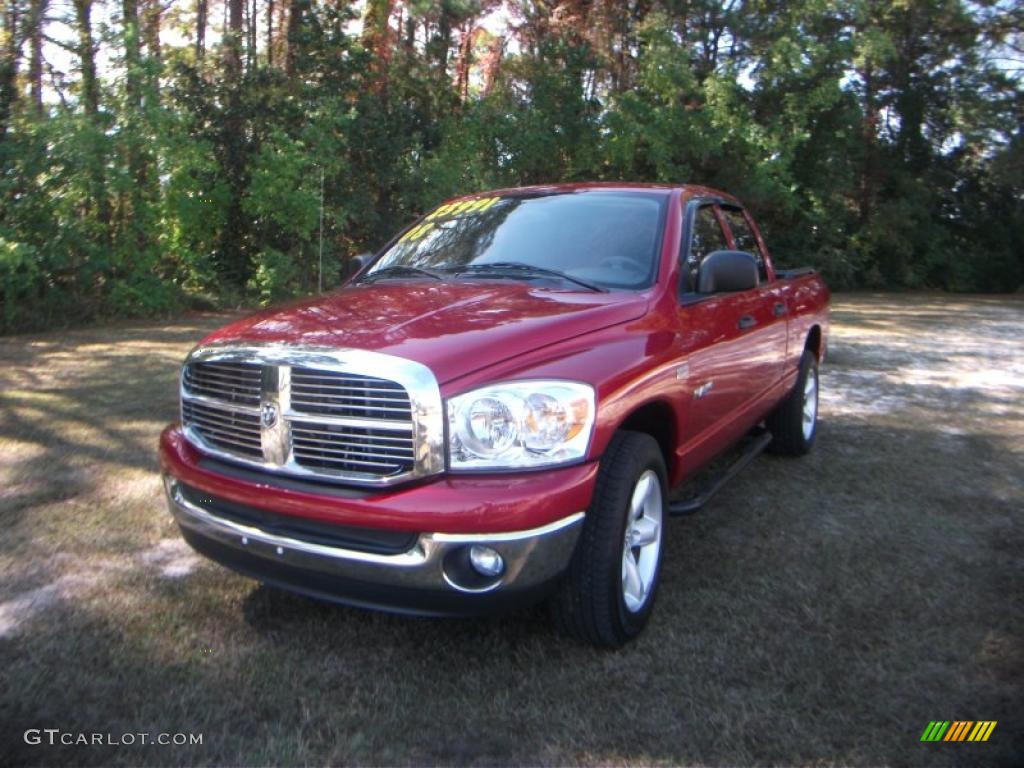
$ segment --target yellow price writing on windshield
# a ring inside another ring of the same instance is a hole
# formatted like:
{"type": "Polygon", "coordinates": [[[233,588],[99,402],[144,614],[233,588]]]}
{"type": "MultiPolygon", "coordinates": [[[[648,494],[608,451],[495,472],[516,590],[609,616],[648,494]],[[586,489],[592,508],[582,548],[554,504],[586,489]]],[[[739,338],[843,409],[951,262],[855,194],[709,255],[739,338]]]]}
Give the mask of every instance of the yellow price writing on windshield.
{"type": "Polygon", "coordinates": [[[496,204],[500,199],[499,197],[490,197],[477,199],[460,201],[446,204],[441,206],[428,215],[426,220],[430,221],[442,218],[448,218],[471,213],[478,213],[486,210],[496,204]]]}
{"type": "Polygon", "coordinates": [[[443,205],[433,211],[418,225],[413,227],[400,238],[400,242],[414,242],[419,240],[435,229],[436,224],[443,220],[449,220],[486,211],[498,202],[502,198],[496,197],[483,198],[459,201],[443,205]]]}
{"type": "Polygon", "coordinates": [[[407,232],[400,238],[400,242],[412,242],[420,239],[432,230],[433,230],[435,225],[433,223],[427,222],[414,227],[407,232]]]}

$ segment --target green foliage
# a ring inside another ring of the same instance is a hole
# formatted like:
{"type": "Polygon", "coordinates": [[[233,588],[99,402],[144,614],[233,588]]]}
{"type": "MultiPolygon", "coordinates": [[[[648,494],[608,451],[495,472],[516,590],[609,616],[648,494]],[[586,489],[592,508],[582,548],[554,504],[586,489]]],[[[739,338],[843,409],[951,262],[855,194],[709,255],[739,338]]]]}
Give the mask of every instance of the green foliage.
{"type": "MultiPolygon", "coordinates": [[[[17,45],[0,46],[0,332],[106,317],[168,313],[208,295],[225,305],[264,304],[318,289],[322,192],[323,285],[336,285],[351,254],[378,247],[413,216],[456,194],[511,185],[592,179],[703,183],[730,191],[750,205],[781,265],[818,264],[835,287],[1015,291],[1024,281],[1020,234],[1024,229],[1024,101],[1018,73],[998,66],[1020,41],[1019,17],[1000,13],[1001,4],[940,0],[823,0],[608,4],[505,2],[516,20],[517,44],[488,64],[479,57],[496,42],[490,31],[461,45],[493,3],[463,0],[366,4],[366,30],[354,33],[352,5],[296,2],[272,50],[245,42],[239,66],[229,65],[217,46],[200,56],[194,44],[144,46],[145,26],[102,27],[97,41],[113,63],[90,93],[82,80],[39,113],[32,107],[17,45]]],[[[191,11],[176,11],[188,34],[191,11]]]]}
{"type": "Polygon", "coordinates": [[[0,236],[0,299],[2,299],[2,313],[4,325],[10,327],[14,325],[17,315],[17,307],[31,303],[38,278],[37,272],[36,255],[32,247],[23,243],[13,242],[0,236]]]}
{"type": "Polygon", "coordinates": [[[250,178],[242,203],[243,210],[255,221],[281,231],[282,237],[304,239],[317,225],[319,206],[319,173],[307,148],[280,131],[275,131],[262,145],[253,158],[249,168],[250,178]]]}
{"type": "Polygon", "coordinates": [[[256,297],[260,305],[266,306],[272,302],[281,300],[297,292],[299,273],[294,260],[286,254],[269,248],[259,254],[255,273],[246,286],[256,297]]]}

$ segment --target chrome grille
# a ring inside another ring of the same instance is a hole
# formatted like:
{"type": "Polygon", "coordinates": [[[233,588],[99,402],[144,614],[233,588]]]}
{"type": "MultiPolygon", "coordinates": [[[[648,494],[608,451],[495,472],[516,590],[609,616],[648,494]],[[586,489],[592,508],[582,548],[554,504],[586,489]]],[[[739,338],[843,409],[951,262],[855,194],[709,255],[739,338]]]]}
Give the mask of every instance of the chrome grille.
{"type": "Polygon", "coordinates": [[[258,412],[243,412],[219,405],[215,406],[205,402],[184,400],[182,404],[183,422],[201,436],[204,441],[222,450],[261,460],[263,456],[261,437],[260,418],[258,412]]]}
{"type": "Polygon", "coordinates": [[[181,378],[182,420],[186,436],[202,450],[235,461],[293,475],[387,485],[404,478],[443,471],[443,427],[440,394],[432,374],[418,363],[376,353],[351,350],[314,351],[290,348],[240,347],[200,351],[187,361],[181,378]]]}
{"type": "Polygon", "coordinates": [[[314,469],[372,472],[378,472],[385,475],[411,470],[414,459],[412,435],[379,430],[348,427],[320,426],[309,427],[295,423],[292,427],[292,442],[295,461],[301,465],[314,469]]]}
{"type": "Polygon", "coordinates": [[[389,420],[398,419],[408,421],[411,417],[411,404],[407,391],[396,382],[354,374],[293,369],[291,375],[291,407],[295,412],[389,420]]]}
{"type": "Polygon", "coordinates": [[[411,402],[405,388],[397,382],[353,373],[291,368],[290,409],[296,414],[346,418],[378,422],[381,428],[361,427],[355,425],[296,421],[292,425],[292,448],[296,463],[312,469],[357,472],[376,472],[387,475],[410,470],[414,461],[414,450],[411,433],[411,402]]]}
{"type": "Polygon", "coordinates": [[[186,366],[183,373],[183,384],[190,394],[217,399],[226,402],[259,406],[261,393],[261,366],[249,363],[213,362],[197,362],[186,366]]]}

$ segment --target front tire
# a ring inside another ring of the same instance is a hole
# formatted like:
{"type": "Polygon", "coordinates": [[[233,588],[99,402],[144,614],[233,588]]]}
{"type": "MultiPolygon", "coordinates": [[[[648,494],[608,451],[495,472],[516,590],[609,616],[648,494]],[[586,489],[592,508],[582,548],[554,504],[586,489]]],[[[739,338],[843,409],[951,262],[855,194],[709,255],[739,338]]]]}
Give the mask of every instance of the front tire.
{"type": "Polygon", "coordinates": [[[664,526],[667,516],[667,483],[665,465],[658,443],[647,434],[621,431],[614,435],[601,461],[594,497],[569,569],[551,603],[553,618],[561,630],[580,641],[606,648],[618,648],[640,633],[650,618],[660,577],[664,526]]]}
{"type": "Polygon", "coordinates": [[[809,350],[805,350],[802,355],[796,384],[790,394],[766,420],[766,424],[773,437],[769,447],[772,453],[790,456],[801,456],[807,454],[813,446],[817,433],[819,393],[818,365],[816,356],[809,350]]]}

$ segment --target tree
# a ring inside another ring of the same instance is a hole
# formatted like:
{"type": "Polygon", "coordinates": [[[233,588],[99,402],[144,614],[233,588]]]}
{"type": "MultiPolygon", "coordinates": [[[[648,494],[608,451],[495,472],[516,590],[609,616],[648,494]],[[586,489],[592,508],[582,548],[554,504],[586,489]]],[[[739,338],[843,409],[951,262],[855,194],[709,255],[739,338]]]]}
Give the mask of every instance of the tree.
{"type": "Polygon", "coordinates": [[[5,0],[0,12],[0,66],[0,140],[2,140],[7,130],[14,107],[18,97],[17,80],[21,51],[21,42],[19,36],[20,9],[18,0],[5,0]]]}
{"type": "Polygon", "coordinates": [[[29,44],[29,57],[28,76],[30,87],[30,96],[33,107],[38,117],[43,116],[43,29],[49,0],[31,0],[26,25],[25,35],[29,44]]]}
{"type": "Polygon", "coordinates": [[[72,0],[76,21],[78,40],[77,52],[80,65],[81,97],[86,129],[85,135],[88,146],[88,174],[91,180],[91,201],[86,208],[95,208],[100,232],[99,237],[101,241],[109,241],[109,228],[111,221],[111,210],[106,183],[106,143],[100,110],[100,86],[97,72],[95,55],[96,51],[91,19],[93,0],[72,0]]]}
{"type": "Polygon", "coordinates": [[[195,55],[197,61],[201,63],[205,56],[206,46],[206,36],[208,9],[208,0],[197,0],[196,7],[195,55]]]}
{"type": "Polygon", "coordinates": [[[243,13],[245,0],[226,0],[228,19],[223,38],[223,49],[225,78],[228,83],[233,83],[239,79],[241,71],[243,44],[243,13]]]}

